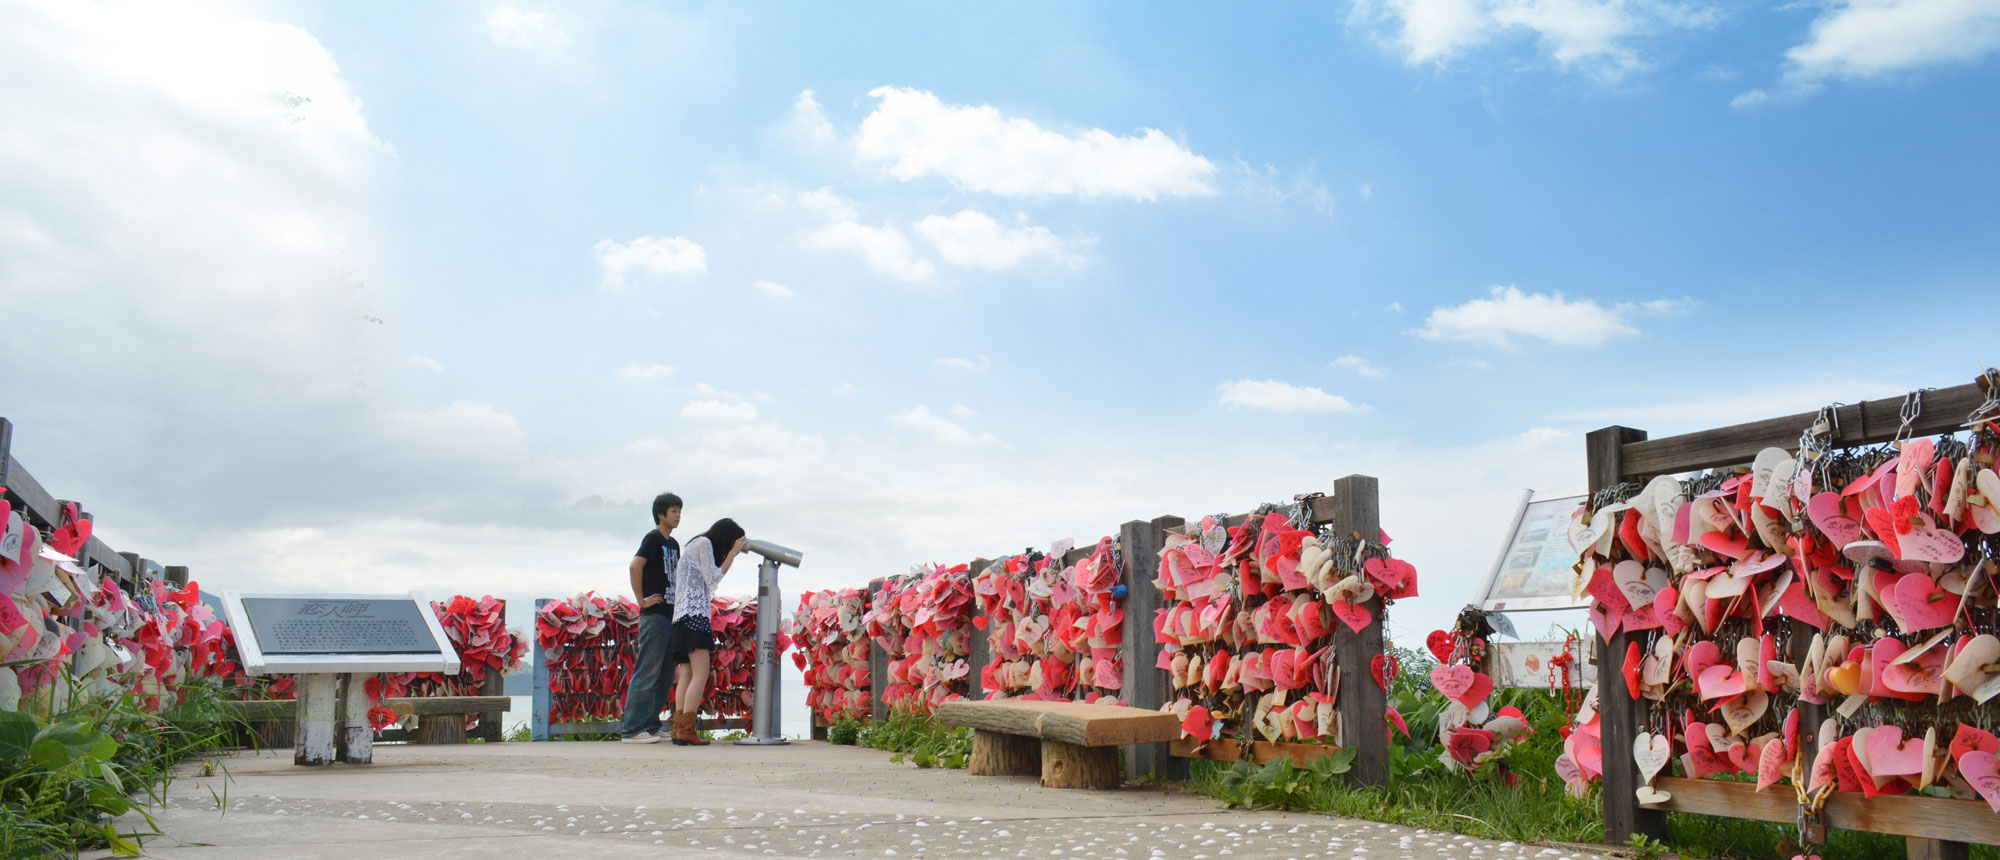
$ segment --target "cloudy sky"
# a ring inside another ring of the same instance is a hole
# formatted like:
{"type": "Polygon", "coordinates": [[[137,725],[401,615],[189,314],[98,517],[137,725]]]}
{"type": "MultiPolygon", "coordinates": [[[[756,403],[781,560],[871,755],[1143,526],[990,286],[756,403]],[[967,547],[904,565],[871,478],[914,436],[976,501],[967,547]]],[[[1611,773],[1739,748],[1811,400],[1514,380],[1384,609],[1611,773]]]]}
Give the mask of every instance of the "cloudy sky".
{"type": "Polygon", "coordinates": [[[1964,381],[2000,354],[1975,319],[2000,279],[2000,0],[1844,0],[1753,4],[1676,0],[1336,0],[1315,4],[714,5],[437,3],[167,5],[0,1],[0,413],[16,421],[15,452],[56,494],[85,500],[112,546],[190,568],[207,588],[420,590],[528,598],[620,589],[656,491],[688,498],[687,535],[723,514],[807,554],[791,592],[1110,532],[1127,519],[1241,510],[1365,472],[1382,478],[1384,525],[1423,573],[1423,598],[1397,606],[1392,631],[1422,635],[1466,603],[1500,543],[1517,492],[1581,489],[1583,433],[1616,422],[1665,434],[1964,381]]]}

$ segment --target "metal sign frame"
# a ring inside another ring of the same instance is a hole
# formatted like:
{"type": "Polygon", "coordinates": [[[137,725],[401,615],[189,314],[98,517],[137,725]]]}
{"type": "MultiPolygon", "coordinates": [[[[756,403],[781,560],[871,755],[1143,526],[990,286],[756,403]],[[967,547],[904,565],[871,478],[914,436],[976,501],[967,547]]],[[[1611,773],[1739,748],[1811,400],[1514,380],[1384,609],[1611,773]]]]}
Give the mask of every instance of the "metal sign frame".
{"type": "MultiPolygon", "coordinates": [[[[1579,505],[1587,497],[1583,494],[1536,499],[1534,490],[1523,490],[1518,502],[1504,541],[1490,566],[1474,605],[1486,612],[1508,612],[1588,609],[1587,597],[1581,600],[1571,595],[1514,598],[1495,600],[1491,595],[1509,558],[1514,552],[1531,504],[1574,501],[1579,505]]],[[[1567,540],[1566,530],[1563,539],[1567,540]]]]}
{"type": "Polygon", "coordinates": [[[243,593],[227,590],[222,593],[226,619],[234,635],[243,670],[253,676],[276,674],[415,672],[440,672],[450,675],[457,675],[462,666],[455,647],[443,629],[429,601],[418,590],[402,594],[313,593],[243,593]],[[397,601],[413,600],[438,648],[438,653],[384,654],[304,654],[266,655],[262,650],[243,604],[245,598],[397,601]]]}

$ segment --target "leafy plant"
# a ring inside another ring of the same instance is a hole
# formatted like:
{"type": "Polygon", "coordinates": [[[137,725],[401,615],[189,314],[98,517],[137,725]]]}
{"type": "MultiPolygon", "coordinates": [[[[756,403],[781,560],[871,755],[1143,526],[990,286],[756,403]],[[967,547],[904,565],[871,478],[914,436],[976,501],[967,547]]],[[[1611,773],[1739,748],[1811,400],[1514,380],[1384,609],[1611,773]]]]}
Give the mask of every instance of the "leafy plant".
{"type": "Polygon", "coordinates": [[[859,728],[856,739],[860,745],[892,752],[891,762],[908,761],[920,767],[964,768],[969,759],[972,745],[972,732],[970,728],[947,726],[925,716],[906,713],[894,713],[886,720],[859,728]]]}
{"type": "Polygon", "coordinates": [[[1659,860],[1668,849],[1667,845],[1640,833],[1634,833],[1626,840],[1626,846],[1636,860],[1659,860]]]}
{"type": "Polygon", "coordinates": [[[827,728],[827,739],[829,743],[840,745],[855,745],[859,734],[862,729],[862,723],[851,717],[843,717],[827,728]]]}

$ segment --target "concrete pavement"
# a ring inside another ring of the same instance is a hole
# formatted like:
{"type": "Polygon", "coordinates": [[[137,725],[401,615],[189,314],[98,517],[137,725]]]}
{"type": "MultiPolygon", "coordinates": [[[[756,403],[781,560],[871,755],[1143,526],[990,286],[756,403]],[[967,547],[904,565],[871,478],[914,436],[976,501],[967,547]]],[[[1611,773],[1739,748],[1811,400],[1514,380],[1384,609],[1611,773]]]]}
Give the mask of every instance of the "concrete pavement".
{"type": "Polygon", "coordinates": [[[1222,810],[1213,799],[1143,787],[1094,792],[1043,789],[1031,778],[972,777],[962,770],[918,769],[873,750],[801,742],[779,748],[717,744],[704,748],[606,743],[476,744],[453,746],[377,746],[372,766],[296,767],[289,752],[239,755],[226,760],[227,775],[181,777],[170,787],[168,804],[155,813],[164,835],[146,840],[146,856],[184,860],[423,857],[489,860],[568,857],[847,858],[1114,858],[1186,860],[1417,860],[1421,858],[1595,860],[1599,854],[1498,842],[1319,815],[1222,810]]]}

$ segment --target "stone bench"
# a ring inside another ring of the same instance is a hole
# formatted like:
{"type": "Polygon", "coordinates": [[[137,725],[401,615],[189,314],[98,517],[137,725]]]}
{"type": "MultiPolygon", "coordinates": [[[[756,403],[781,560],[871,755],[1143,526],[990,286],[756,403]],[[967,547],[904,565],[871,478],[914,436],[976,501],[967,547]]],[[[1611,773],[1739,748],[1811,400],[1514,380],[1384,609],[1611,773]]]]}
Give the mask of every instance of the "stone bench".
{"type": "Polygon", "coordinates": [[[974,745],[967,769],[974,775],[1038,775],[1042,786],[1056,788],[1114,788],[1122,781],[1117,747],[1135,744],[1169,742],[1181,736],[1180,723],[1172,714],[1111,705],[1003,699],[986,701],[955,701],[942,704],[936,714],[941,722],[974,728],[974,745]]]}

